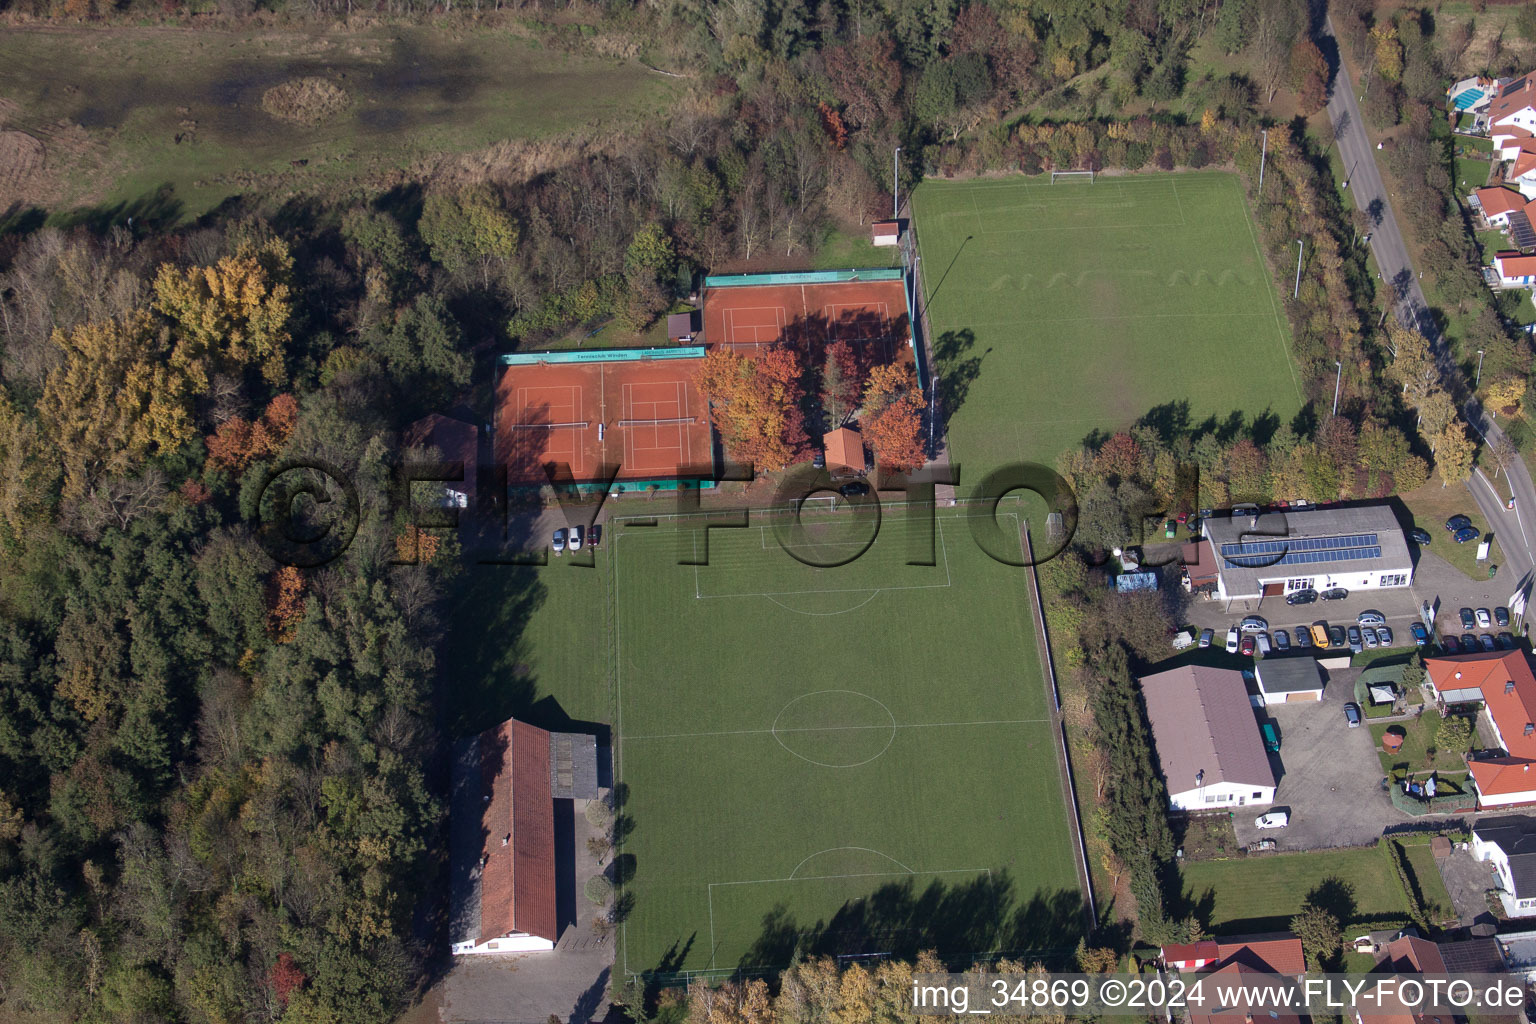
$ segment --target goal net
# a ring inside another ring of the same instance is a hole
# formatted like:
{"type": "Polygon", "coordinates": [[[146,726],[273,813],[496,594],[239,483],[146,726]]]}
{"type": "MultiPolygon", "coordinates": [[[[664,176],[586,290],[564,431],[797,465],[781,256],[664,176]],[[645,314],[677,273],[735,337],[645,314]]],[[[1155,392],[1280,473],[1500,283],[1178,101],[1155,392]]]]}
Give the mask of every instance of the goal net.
{"type": "Polygon", "coordinates": [[[1051,183],[1055,184],[1061,181],[1085,181],[1092,185],[1094,178],[1094,170],[1076,170],[1074,171],[1051,171],[1051,183]]]}

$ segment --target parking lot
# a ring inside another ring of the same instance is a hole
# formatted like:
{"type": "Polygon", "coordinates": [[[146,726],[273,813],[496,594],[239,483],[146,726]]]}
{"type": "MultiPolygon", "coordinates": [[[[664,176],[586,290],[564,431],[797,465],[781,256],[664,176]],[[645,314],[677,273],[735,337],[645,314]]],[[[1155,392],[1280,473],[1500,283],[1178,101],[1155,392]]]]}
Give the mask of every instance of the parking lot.
{"type": "Polygon", "coordinates": [[[1372,843],[1387,826],[1411,819],[1396,808],[1379,785],[1382,776],[1369,727],[1349,729],[1342,708],[1352,698],[1357,669],[1328,671],[1322,702],[1284,704],[1255,709],[1260,721],[1273,720],[1280,735],[1281,751],[1269,759],[1278,782],[1274,807],[1239,811],[1234,823],[1238,841],[1247,844],[1262,839],[1274,839],[1278,848],[1297,850],[1372,843]],[[1291,812],[1287,828],[1259,831],[1253,823],[1257,814],[1277,809],[1291,812]]]}

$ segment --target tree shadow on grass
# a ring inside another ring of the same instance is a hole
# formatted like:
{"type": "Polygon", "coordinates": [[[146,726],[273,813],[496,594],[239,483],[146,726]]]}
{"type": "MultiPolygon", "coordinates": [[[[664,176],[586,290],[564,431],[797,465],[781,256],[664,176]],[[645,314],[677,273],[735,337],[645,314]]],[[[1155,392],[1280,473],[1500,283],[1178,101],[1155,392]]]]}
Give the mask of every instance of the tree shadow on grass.
{"type": "Polygon", "coordinates": [[[942,430],[946,432],[956,412],[964,405],[971,387],[980,376],[982,360],[992,351],[990,347],[978,354],[973,353],[976,339],[972,330],[966,328],[955,331],[947,331],[938,335],[933,344],[934,371],[937,379],[936,395],[942,430]]]}
{"type": "Polygon", "coordinates": [[[781,968],[802,956],[836,956],[889,955],[909,960],[922,950],[935,950],[944,961],[964,965],[979,956],[1004,953],[1052,963],[1068,963],[1078,940],[1086,934],[1088,924],[1080,892],[1073,890],[1037,891],[1020,903],[1011,875],[1003,871],[955,884],[934,880],[920,887],[914,878],[882,885],[866,897],[847,901],[828,919],[808,923],[797,920],[786,904],[777,904],[763,917],[761,933],[737,964],[744,972],[781,968]]]}

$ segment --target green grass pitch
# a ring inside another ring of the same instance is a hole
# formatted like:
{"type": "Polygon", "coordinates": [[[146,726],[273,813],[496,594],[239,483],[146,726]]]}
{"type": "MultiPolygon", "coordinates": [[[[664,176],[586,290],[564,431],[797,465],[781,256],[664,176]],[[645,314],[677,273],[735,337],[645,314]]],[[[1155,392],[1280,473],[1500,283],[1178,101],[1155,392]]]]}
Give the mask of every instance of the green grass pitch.
{"type": "MultiPolygon", "coordinates": [[[[941,510],[932,534],[932,565],[907,565],[928,551],[926,529],[914,518],[887,514],[869,551],[838,569],[807,567],[781,550],[773,524],[709,530],[707,566],[678,565],[702,552],[703,532],[695,528],[626,526],[614,531],[619,715],[616,768],[631,829],[621,842],[635,906],[622,926],[620,971],[783,966],[798,941],[807,952],[849,952],[937,947],[956,952],[1072,946],[1082,922],[1072,834],[1063,800],[1047,694],[1036,650],[1024,570],[995,563],[975,544],[966,515],[941,510]]],[[[859,548],[843,516],[837,534],[814,527],[800,540],[816,562],[859,548]]],[[[1017,550],[1018,514],[1004,508],[999,517],[1017,550]]]]}
{"type": "Polygon", "coordinates": [[[1240,412],[1250,422],[1267,412],[1287,422],[1304,404],[1290,354],[1290,335],[1236,176],[1223,171],[1067,180],[1052,186],[1047,177],[922,184],[913,195],[924,290],[944,395],[950,395],[950,440],[955,461],[979,463],[978,470],[1023,459],[1052,465],[1057,455],[1095,430],[1122,429],[1164,403],[1187,401],[1191,424],[1240,412]]]}

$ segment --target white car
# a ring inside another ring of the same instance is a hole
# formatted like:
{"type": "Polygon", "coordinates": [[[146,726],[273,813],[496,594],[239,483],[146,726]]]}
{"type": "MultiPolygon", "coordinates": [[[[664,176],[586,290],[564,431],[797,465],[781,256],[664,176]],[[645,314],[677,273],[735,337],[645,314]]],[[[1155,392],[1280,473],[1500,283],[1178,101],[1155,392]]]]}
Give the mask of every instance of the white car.
{"type": "Polygon", "coordinates": [[[583,542],[583,528],[579,525],[570,526],[568,544],[569,550],[576,551],[581,549],[583,542]]]}
{"type": "Polygon", "coordinates": [[[1288,824],[1289,816],[1287,812],[1281,811],[1274,811],[1255,818],[1255,827],[1261,830],[1285,828],[1288,824]]]}
{"type": "Polygon", "coordinates": [[[1237,653],[1239,646],[1239,630],[1235,627],[1230,627],[1226,635],[1225,649],[1227,653],[1232,654],[1237,653]]]}

